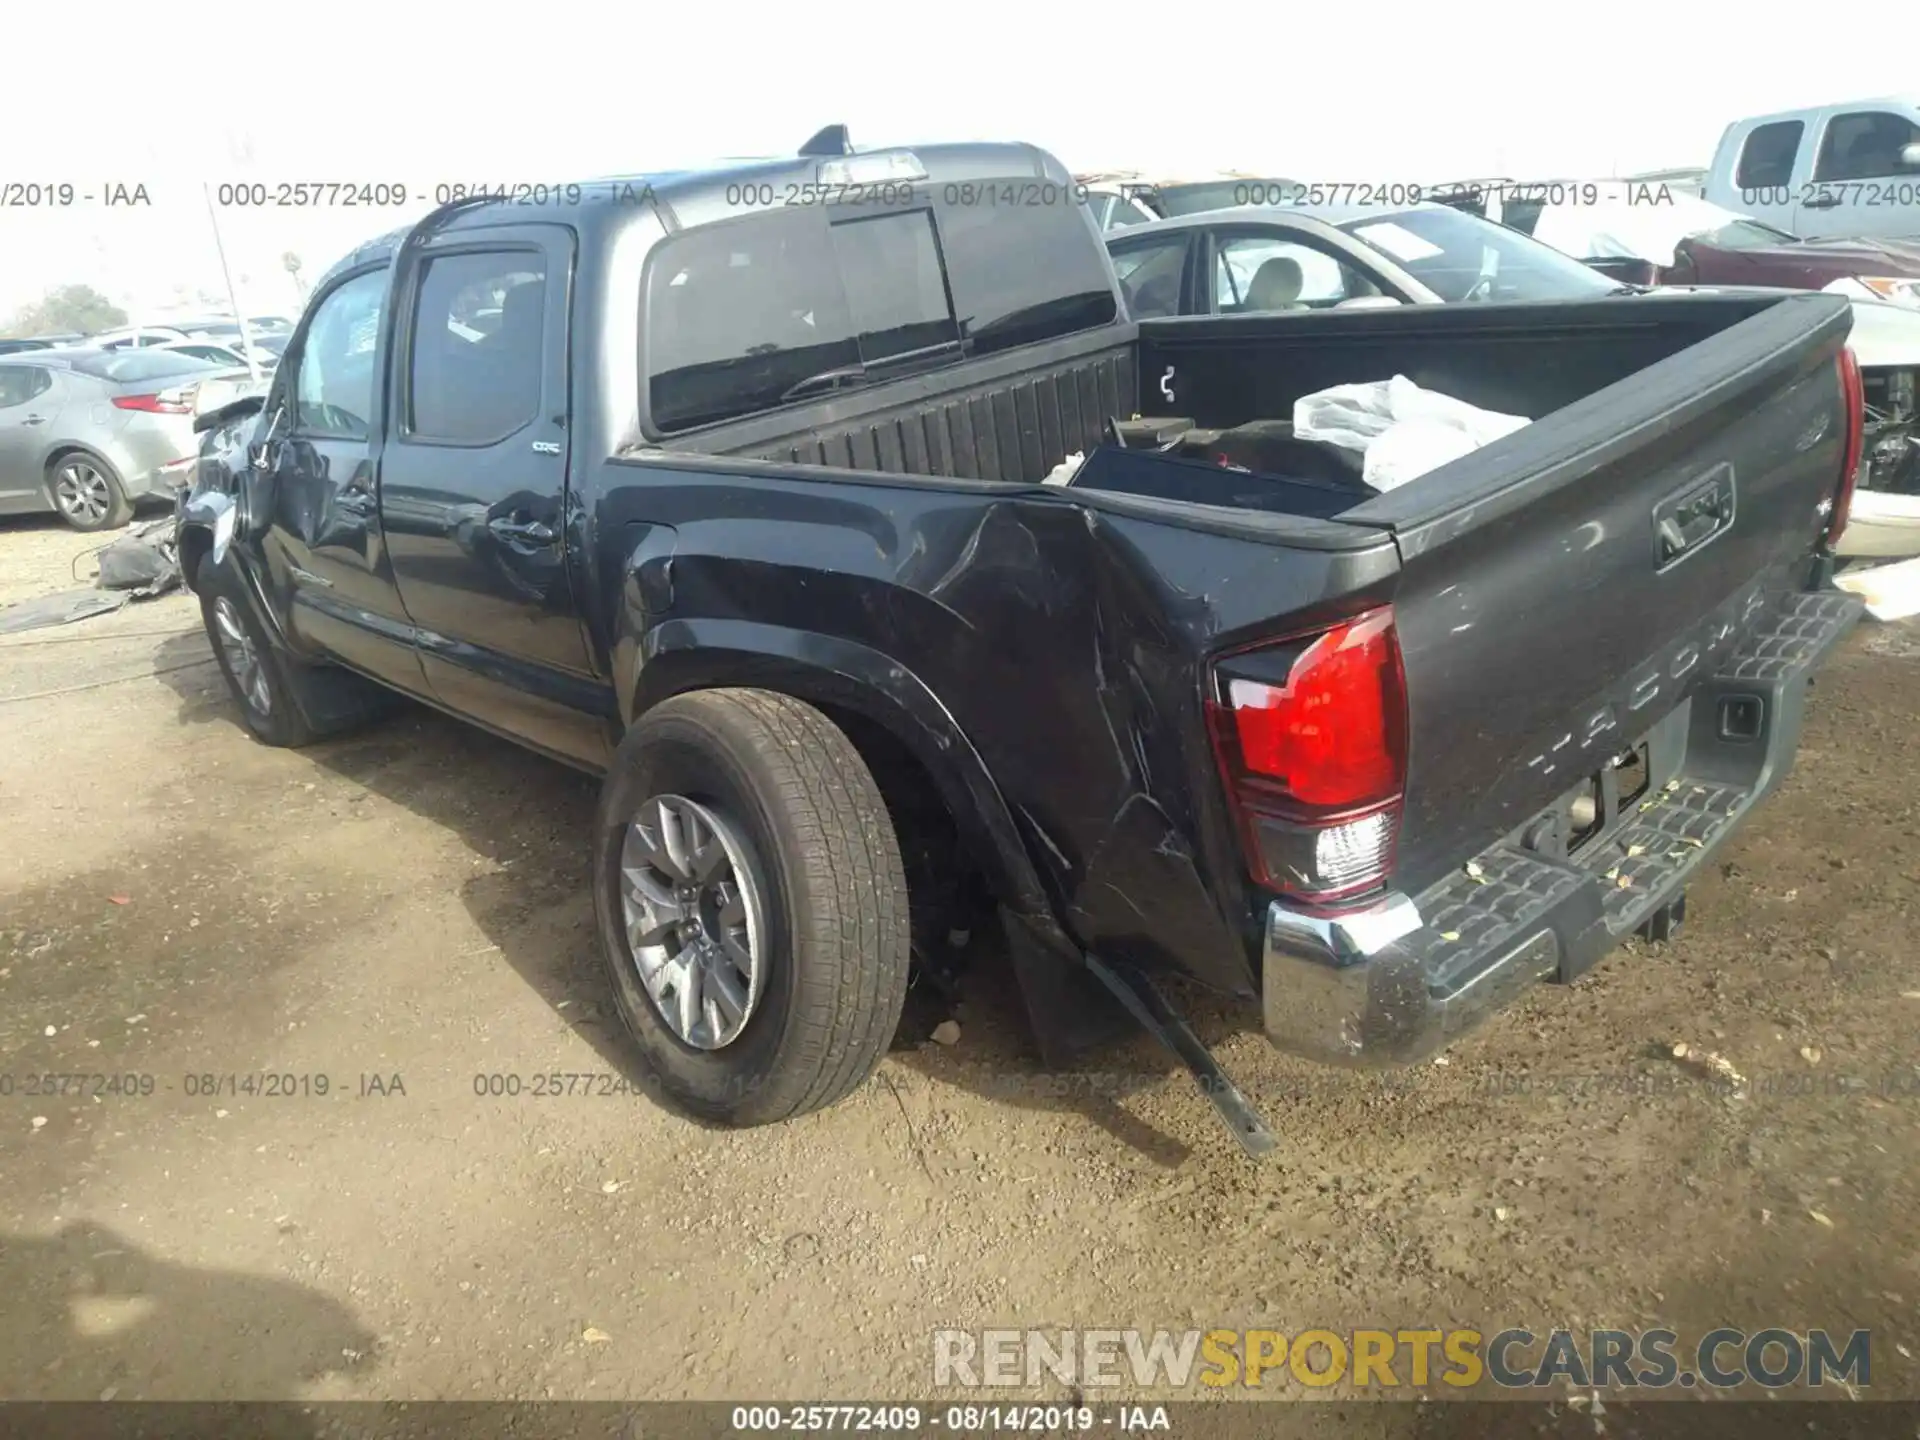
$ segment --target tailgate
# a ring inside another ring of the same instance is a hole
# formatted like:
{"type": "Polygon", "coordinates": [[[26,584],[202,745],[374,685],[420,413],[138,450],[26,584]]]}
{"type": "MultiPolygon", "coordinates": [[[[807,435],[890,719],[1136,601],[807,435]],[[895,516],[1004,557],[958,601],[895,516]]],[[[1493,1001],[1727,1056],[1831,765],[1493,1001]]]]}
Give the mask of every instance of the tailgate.
{"type": "MultiPolygon", "coordinates": [[[[1797,606],[1842,466],[1848,431],[1837,361],[1851,318],[1841,297],[1795,296],[1477,452],[1341,516],[1394,532],[1405,567],[1393,602],[1405,666],[1410,720],[1407,790],[1395,875],[1398,888],[1418,893],[1494,841],[1556,809],[1576,844],[1587,809],[1573,802],[1591,786],[1599,813],[1592,830],[1617,830],[1618,813],[1677,776],[1689,723],[1724,724],[1725,715],[1684,722],[1679,709],[1797,606]]],[[[1736,706],[1735,729],[1756,719],[1736,706]]]]}

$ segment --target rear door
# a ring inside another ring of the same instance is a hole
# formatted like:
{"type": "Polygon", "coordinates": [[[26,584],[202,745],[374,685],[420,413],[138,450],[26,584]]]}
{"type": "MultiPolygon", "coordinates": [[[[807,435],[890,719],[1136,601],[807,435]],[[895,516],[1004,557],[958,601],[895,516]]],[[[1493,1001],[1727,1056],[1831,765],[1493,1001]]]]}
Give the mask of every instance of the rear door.
{"type": "Polygon", "coordinates": [[[393,415],[381,473],[382,513],[399,592],[418,630],[422,664],[436,695],[451,707],[563,758],[596,766],[608,754],[609,689],[597,678],[569,581],[568,410],[568,301],[574,256],[573,234],[565,226],[534,224],[461,231],[425,246],[405,277],[394,373],[393,415]]]}
{"type": "Polygon", "coordinates": [[[47,505],[42,461],[64,380],[49,367],[0,362],[0,514],[42,510],[47,505]]]}

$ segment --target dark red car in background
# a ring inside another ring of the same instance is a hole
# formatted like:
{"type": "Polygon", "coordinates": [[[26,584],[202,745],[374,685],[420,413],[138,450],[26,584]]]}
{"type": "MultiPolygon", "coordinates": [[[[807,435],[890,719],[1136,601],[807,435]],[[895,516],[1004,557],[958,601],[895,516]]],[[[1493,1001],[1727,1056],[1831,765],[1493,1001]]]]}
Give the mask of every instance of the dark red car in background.
{"type": "Polygon", "coordinates": [[[1651,182],[1591,181],[1478,181],[1438,188],[1426,197],[1518,229],[1623,282],[1646,285],[1741,285],[1840,290],[1852,296],[1920,307],[1920,242],[1879,238],[1803,240],[1761,222],[1717,207],[1677,186],[1651,182]]]}

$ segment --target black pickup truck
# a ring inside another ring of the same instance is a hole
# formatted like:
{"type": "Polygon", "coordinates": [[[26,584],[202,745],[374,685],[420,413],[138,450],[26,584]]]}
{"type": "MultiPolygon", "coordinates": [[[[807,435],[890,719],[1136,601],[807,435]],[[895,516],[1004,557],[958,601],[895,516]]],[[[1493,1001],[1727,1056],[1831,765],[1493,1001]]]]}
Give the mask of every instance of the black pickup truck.
{"type": "Polygon", "coordinates": [[[829,133],[785,159],[457,202],[349,256],[318,284],[266,397],[207,416],[198,479],[181,515],[181,558],[247,725],[267,744],[297,745],[371,717],[396,690],[604,778],[591,870],[601,942],[626,1023],[665,1095],[703,1118],[766,1124],[835,1102],[864,1081],[889,1045],[913,974],[952,977],[950,934],[998,917],[1044,1054],[1053,1061],[1130,1015],[1182,1056],[1251,1153],[1274,1139],[1170,1005],[1171,976],[1257,1003],[1275,1044],[1332,1062],[1391,1065],[1427,1055],[1535,979],[1572,979],[1633,932],[1671,933],[1691,877],[1791,763],[1809,674],[1860,614],[1827,580],[1859,459],[1862,413],[1845,300],[1821,294],[1424,307],[1129,322],[1088,210],[1053,157],[1019,144],[856,151],[829,133]],[[1302,394],[1393,374],[1533,424],[1382,494],[1280,435],[1248,464],[1218,464],[1220,437],[1286,421],[1302,394]],[[1072,452],[1088,455],[1069,483],[1043,483],[1072,452]]]}

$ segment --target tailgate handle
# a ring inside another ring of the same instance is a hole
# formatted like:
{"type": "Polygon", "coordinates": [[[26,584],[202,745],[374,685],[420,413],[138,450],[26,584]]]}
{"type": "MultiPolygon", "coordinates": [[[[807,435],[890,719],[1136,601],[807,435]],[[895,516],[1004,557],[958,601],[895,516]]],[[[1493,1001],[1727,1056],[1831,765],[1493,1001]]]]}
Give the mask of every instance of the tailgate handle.
{"type": "Polygon", "coordinates": [[[1662,503],[1654,511],[1658,566],[1663,567],[1674,562],[1714,537],[1732,523],[1735,510],[1734,479],[1731,466],[1721,466],[1709,482],[1662,503]]]}

